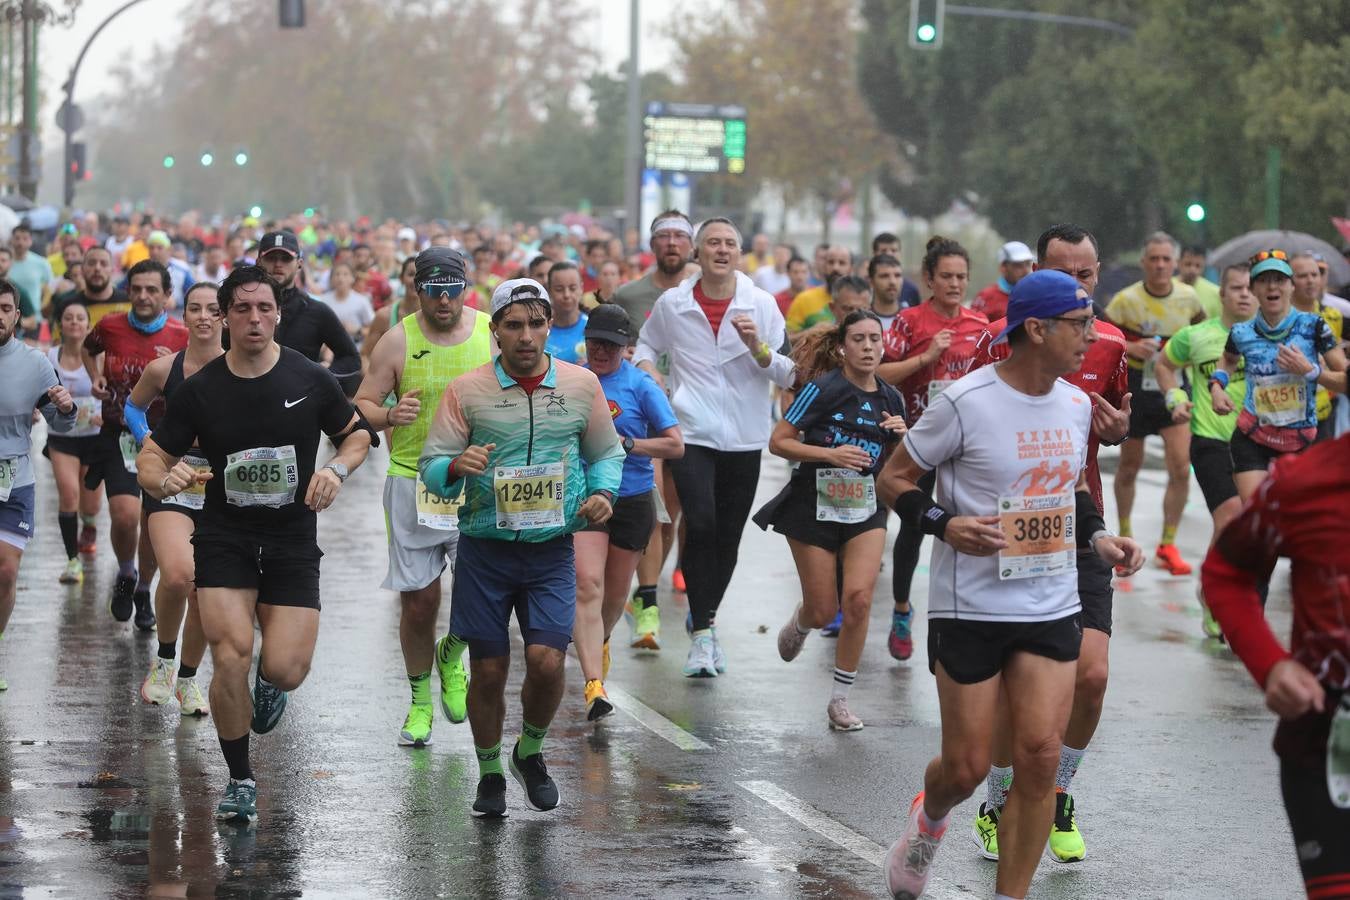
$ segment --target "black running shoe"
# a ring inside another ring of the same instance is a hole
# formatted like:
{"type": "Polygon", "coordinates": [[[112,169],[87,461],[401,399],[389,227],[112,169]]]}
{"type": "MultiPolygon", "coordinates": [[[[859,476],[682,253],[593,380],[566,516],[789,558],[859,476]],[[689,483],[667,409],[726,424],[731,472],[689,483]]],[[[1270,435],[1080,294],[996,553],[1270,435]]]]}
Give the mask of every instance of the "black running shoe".
{"type": "Polygon", "coordinates": [[[481,777],[477,787],[477,797],[471,809],[473,817],[488,818],[504,818],[508,816],[506,804],[506,783],[503,774],[491,773],[481,777]]]}
{"type": "Polygon", "coordinates": [[[139,631],[148,632],[154,630],[156,622],[151,596],[149,591],[134,592],[133,600],[134,610],[134,625],[139,631]]]}
{"type": "Polygon", "coordinates": [[[518,755],[518,745],[512,751],[509,766],[513,776],[525,791],[528,806],[537,811],[547,811],[556,808],[559,803],[559,795],[556,785],[548,773],[541,753],[522,759],[518,755]]]}
{"type": "Polygon", "coordinates": [[[110,610],[116,621],[125,622],[131,619],[134,611],[134,599],[137,576],[119,576],[116,580],[110,603],[110,610]]]}

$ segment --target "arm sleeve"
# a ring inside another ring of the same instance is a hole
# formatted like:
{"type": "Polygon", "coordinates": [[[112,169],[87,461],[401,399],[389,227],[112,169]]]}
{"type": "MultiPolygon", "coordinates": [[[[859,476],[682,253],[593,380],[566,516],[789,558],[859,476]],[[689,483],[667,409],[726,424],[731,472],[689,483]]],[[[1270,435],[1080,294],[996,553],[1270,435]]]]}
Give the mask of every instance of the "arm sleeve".
{"type": "Polygon", "coordinates": [[[452,499],[458,496],[462,488],[462,479],[449,480],[451,462],[469,446],[471,429],[464,412],[460,394],[463,378],[453,381],[446,387],[431,423],[418,465],[419,473],[428,491],[440,497],[452,499]]]}
{"type": "Polygon", "coordinates": [[[639,400],[642,413],[650,432],[661,432],[680,424],[668,399],[665,394],[648,374],[639,370],[641,377],[639,381],[639,400]]]}
{"type": "Polygon", "coordinates": [[[132,403],[128,396],[123,408],[123,419],[138,444],[143,444],[151,430],[146,417],[146,411],[132,403]]]}
{"type": "Polygon", "coordinates": [[[194,444],[198,436],[194,423],[196,419],[195,412],[199,403],[194,387],[185,382],[174,394],[173,402],[167,405],[165,414],[150,436],[160,448],[173,457],[182,457],[194,444]]]}
{"type": "Polygon", "coordinates": [[[319,396],[321,413],[320,427],[329,437],[342,433],[347,427],[356,411],[353,405],[332,373],[319,367],[321,371],[317,375],[315,388],[319,396]]]}
{"type": "Polygon", "coordinates": [[[593,384],[594,393],[591,400],[589,416],[586,427],[581,436],[581,455],[587,464],[586,479],[588,494],[603,490],[617,496],[621,482],[623,465],[626,455],[614,426],[604,394],[598,380],[593,374],[588,373],[593,384]]]}
{"type": "Polygon", "coordinates": [[[1324,319],[1319,319],[1316,332],[1316,347],[1319,353],[1325,353],[1339,346],[1339,340],[1334,334],[1331,328],[1324,319]]]}
{"type": "Polygon", "coordinates": [[[1206,603],[1222,627],[1225,638],[1259,685],[1263,687],[1271,668],[1289,655],[1276,638],[1262,610],[1256,586],[1259,579],[1268,578],[1279,554],[1279,508],[1276,483],[1269,479],[1261,486],[1237,518],[1226,527],[1204,561],[1201,576],[1206,603]]]}
{"type": "Polygon", "coordinates": [[[1190,347],[1191,327],[1187,326],[1176,333],[1165,343],[1163,351],[1169,361],[1177,367],[1183,367],[1189,364],[1191,348],[1190,347]]]}
{"type": "Polygon", "coordinates": [[[62,413],[51,400],[46,392],[60,383],[59,377],[49,361],[43,360],[47,364],[42,368],[41,383],[41,391],[35,403],[35,407],[39,410],[48,424],[49,429],[52,433],[59,434],[67,432],[73,428],[76,419],[77,409],[73,409],[69,414],[62,413]]]}
{"type": "Polygon", "coordinates": [[[963,440],[961,425],[954,402],[944,392],[930,405],[904,437],[905,446],[912,459],[925,470],[931,470],[956,455],[963,440]]]}
{"type": "Polygon", "coordinates": [[[645,323],[641,327],[633,360],[635,365],[641,362],[647,362],[655,364],[660,354],[669,351],[669,325],[666,313],[667,307],[660,296],[645,323]]]}
{"type": "Polygon", "coordinates": [[[334,355],[329,370],[338,379],[344,393],[351,397],[359,386],[361,367],[361,358],[353,340],[342,325],[336,314],[329,305],[322,303],[314,303],[312,307],[320,318],[321,324],[319,331],[321,342],[329,348],[334,355]]]}

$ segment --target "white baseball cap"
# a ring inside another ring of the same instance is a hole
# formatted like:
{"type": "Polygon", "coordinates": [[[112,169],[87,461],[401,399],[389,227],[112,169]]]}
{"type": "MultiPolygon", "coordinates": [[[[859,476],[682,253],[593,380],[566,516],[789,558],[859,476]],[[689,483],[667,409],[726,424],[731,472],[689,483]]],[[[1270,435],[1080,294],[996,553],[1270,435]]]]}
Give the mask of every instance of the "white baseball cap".
{"type": "Polygon", "coordinates": [[[397,232],[397,239],[400,241],[407,240],[416,241],[417,235],[414,229],[405,226],[397,232]]]}
{"type": "Polygon", "coordinates": [[[1024,243],[1017,241],[1011,241],[1001,246],[998,256],[998,264],[1009,263],[1034,262],[1035,256],[1031,249],[1024,243]]]}
{"type": "Polygon", "coordinates": [[[494,289],[491,300],[491,318],[495,320],[498,313],[505,308],[516,302],[527,300],[542,300],[551,309],[551,301],[547,290],[536,280],[528,278],[518,278],[504,281],[494,289]]]}

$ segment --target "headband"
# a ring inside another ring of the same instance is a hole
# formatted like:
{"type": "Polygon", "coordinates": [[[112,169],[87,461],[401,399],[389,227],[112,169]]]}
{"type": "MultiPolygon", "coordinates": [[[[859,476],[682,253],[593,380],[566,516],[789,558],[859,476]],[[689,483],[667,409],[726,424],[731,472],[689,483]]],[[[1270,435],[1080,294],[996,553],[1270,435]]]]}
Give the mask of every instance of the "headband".
{"type": "Polygon", "coordinates": [[[658,220],[651,226],[651,233],[653,237],[663,231],[675,231],[684,234],[692,240],[694,236],[694,231],[692,225],[684,219],[673,216],[658,220]]]}

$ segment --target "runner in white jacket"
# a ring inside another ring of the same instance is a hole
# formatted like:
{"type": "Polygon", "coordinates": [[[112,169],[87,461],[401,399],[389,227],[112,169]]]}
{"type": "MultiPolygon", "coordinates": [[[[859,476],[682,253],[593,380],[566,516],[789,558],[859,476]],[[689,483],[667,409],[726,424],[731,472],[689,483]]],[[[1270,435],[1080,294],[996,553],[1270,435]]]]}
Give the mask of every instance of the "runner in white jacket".
{"type": "Polygon", "coordinates": [[[793,382],[794,362],[779,351],[787,340],[784,322],[774,298],[737,270],[742,236],[729,219],[713,217],[700,225],[694,243],[700,274],[663,293],[641,331],[634,361],[659,379],[654,363],[660,354],[668,354],[671,402],[685,436],[686,456],[670,463],[687,525],[683,568],[689,602],[692,644],[683,672],[688,677],[714,677],[725,670],[725,659],[713,629],[714,619],[735,567],[741,535],[753,502],[762,452],[767,446],[772,424],[770,382],[787,389],[793,382]]]}

